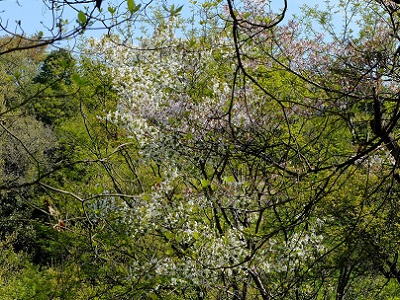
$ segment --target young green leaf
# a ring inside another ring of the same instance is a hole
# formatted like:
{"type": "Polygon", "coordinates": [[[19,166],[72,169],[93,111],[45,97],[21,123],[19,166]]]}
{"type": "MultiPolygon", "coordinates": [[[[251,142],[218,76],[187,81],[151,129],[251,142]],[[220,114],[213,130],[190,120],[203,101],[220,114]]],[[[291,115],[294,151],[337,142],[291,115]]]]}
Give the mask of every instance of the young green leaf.
{"type": "Polygon", "coordinates": [[[88,82],[87,80],[81,77],[77,74],[72,74],[71,78],[74,83],[81,87],[81,86],[85,86],[88,82]]]}
{"type": "Polygon", "coordinates": [[[174,235],[172,232],[167,231],[165,232],[164,233],[165,237],[169,240],[173,239],[174,235]]]}
{"type": "Polygon", "coordinates": [[[181,6],[177,8],[174,12],[175,15],[177,15],[182,11],[183,5],[181,5],[181,6]]]}
{"type": "Polygon", "coordinates": [[[116,12],[116,8],[114,7],[109,6],[108,9],[108,10],[112,15],[116,12]]]}
{"type": "Polygon", "coordinates": [[[131,14],[134,13],[135,7],[135,5],[134,0],[127,0],[128,9],[131,14]]]}
{"type": "Polygon", "coordinates": [[[210,183],[207,179],[203,179],[202,178],[201,183],[202,188],[205,188],[209,186],[210,184],[210,183]]]}
{"type": "Polygon", "coordinates": [[[82,24],[86,23],[87,19],[85,13],[81,11],[79,11],[78,16],[78,20],[81,25],[84,25],[82,24]]]}
{"type": "Polygon", "coordinates": [[[223,178],[224,182],[227,183],[235,182],[235,180],[234,176],[227,176],[223,178]]]}

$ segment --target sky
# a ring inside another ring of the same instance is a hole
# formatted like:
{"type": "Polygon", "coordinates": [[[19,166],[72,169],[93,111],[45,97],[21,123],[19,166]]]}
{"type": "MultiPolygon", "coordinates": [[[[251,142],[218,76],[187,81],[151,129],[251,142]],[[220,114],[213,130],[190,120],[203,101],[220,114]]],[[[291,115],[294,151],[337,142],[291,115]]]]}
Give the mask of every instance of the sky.
{"type": "MultiPolygon", "coordinates": [[[[46,9],[43,4],[43,0],[0,0],[0,12],[1,24],[8,24],[7,29],[14,32],[17,27],[17,22],[20,21],[21,26],[26,34],[29,35],[35,34],[42,30],[46,34],[46,30],[45,26],[49,27],[53,26],[51,14],[46,9]]],[[[299,7],[305,4],[312,6],[321,1],[315,0],[289,0],[288,13],[288,17],[294,14],[300,14],[300,10],[299,7]]],[[[189,1],[163,0],[170,5],[174,4],[176,6],[184,4],[184,7],[181,14],[185,17],[190,17],[189,1]]],[[[70,22],[71,26],[75,23],[77,12],[70,9],[63,13],[70,22]]],[[[85,35],[98,37],[104,32],[97,30],[87,31],[85,35]]],[[[283,0],[272,0],[272,7],[276,9],[282,6],[283,0]]],[[[120,0],[110,0],[112,1],[103,0],[102,8],[106,9],[108,3],[115,4],[122,1],[120,0]]],[[[91,8],[94,7],[94,3],[88,3],[87,6],[91,8]]],[[[3,30],[0,35],[6,34],[3,30]]],[[[136,3],[140,3],[140,0],[136,0],[136,3]]]]}

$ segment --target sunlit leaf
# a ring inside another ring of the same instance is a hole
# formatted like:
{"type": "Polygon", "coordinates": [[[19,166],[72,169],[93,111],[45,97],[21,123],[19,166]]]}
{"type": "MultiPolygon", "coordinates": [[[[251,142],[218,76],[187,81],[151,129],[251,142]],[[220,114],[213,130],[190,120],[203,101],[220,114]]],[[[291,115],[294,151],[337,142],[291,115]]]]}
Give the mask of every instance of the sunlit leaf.
{"type": "Polygon", "coordinates": [[[135,7],[135,5],[134,0],[127,0],[128,9],[130,13],[134,13],[135,7]]]}
{"type": "Polygon", "coordinates": [[[86,23],[87,19],[85,13],[81,11],[79,11],[78,16],[78,20],[80,24],[82,24],[86,23]]]}

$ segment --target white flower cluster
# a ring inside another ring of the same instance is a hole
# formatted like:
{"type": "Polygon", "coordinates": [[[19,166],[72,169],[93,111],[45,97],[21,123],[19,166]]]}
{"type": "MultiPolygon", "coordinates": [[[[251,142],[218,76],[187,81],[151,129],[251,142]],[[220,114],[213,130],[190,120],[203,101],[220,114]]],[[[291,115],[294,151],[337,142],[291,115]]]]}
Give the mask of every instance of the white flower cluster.
{"type": "MultiPolygon", "coordinates": [[[[228,85],[226,78],[217,71],[221,64],[230,65],[232,59],[227,56],[228,51],[204,49],[186,49],[188,42],[177,38],[170,39],[166,43],[164,34],[156,35],[150,40],[143,40],[141,45],[121,46],[106,38],[91,41],[91,51],[95,52],[98,58],[112,68],[115,86],[118,91],[120,99],[117,110],[108,114],[107,119],[123,126],[131,136],[136,137],[142,147],[165,134],[174,133],[191,134],[194,138],[201,139],[209,132],[215,132],[227,126],[228,119],[227,112],[233,96],[235,97],[231,110],[230,122],[239,126],[251,123],[251,117],[246,106],[243,90],[238,90],[232,96],[232,87],[228,85]]],[[[219,47],[232,47],[221,40],[219,47]]]]}

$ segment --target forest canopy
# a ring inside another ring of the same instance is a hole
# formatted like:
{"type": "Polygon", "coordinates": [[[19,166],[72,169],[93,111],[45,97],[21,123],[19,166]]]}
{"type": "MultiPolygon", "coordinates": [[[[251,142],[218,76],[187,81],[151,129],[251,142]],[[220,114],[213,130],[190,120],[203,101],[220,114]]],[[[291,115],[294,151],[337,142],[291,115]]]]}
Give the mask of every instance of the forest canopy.
{"type": "Polygon", "coordinates": [[[400,6],[394,1],[328,1],[315,7],[304,5],[300,16],[289,16],[288,9],[295,4],[285,1],[219,0],[187,3],[194,17],[182,14],[183,6],[161,1],[136,2],[129,0],[118,4],[87,1],[72,3],[65,1],[52,2],[56,20],[64,20],[63,9],[77,7],[75,25],[64,30],[65,22],[51,35],[39,34],[31,37],[9,29],[0,39],[0,299],[352,299],[400,299],[400,203],[399,141],[400,99],[400,6]],[[90,38],[83,34],[98,22],[108,31],[101,38],[90,38]],[[57,41],[79,37],[73,48],[52,48],[57,41]]]}

